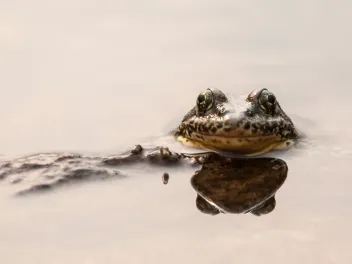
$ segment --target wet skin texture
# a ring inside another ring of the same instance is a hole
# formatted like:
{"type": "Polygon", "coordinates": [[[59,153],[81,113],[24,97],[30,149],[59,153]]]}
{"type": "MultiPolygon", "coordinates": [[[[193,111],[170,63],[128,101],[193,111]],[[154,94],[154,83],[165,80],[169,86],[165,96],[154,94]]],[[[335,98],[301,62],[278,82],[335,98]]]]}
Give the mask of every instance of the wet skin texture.
{"type": "Polygon", "coordinates": [[[254,155],[261,154],[276,149],[287,149],[294,145],[295,140],[299,137],[291,119],[284,112],[274,94],[265,88],[253,91],[245,99],[237,101],[229,100],[220,90],[213,88],[209,88],[198,96],[195,106],[186,114],[178,128],[174,131],[174,135],[177,140],[187,145],[214,151],[223,151],[246,155],[254,155]]]}

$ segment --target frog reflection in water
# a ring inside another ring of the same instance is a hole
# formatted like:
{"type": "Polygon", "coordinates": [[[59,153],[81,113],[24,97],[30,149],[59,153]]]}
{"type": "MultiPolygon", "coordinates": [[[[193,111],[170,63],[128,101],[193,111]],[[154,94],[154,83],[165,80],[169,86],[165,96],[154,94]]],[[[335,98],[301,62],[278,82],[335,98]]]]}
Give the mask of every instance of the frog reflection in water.
{"type": "Polygon", "coordinates": [[[282,159],[266,158],[242,159],[224,158],[218,155],[210,154],[209,158],[205,161],[202,167],[191,179],[191,183],[193,187],[197,192],[196,205],[201,212],[214,215],[220,213],[245,213],[249,212],[258,216],[269,213],[274,209],[276,204],[275,195],[276,191],[280,188],[286,179],[288,169],[286,164],[282,159]]]}

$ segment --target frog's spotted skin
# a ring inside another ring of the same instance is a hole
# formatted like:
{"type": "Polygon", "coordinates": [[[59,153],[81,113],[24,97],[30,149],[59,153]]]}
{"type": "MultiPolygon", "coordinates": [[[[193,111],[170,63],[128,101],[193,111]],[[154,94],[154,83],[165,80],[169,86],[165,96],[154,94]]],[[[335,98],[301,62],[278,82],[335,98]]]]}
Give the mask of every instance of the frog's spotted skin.
{"type": "Polygon", "coordinates": [[[196,106],[187,113],[174,133],[175,138],[186,145],[198,147],[204,149],[218,151],[226,151],[238,154],[251,155],[261,154],[274,149],[285,149],[291,147],[298,136],[298,134],[291,120],[285,113],[280,106],[274,95],[265,88],[253,91],[244,99],[240,101],[229,100],[219,89],[209,88],[198,96],[196,106]]]}

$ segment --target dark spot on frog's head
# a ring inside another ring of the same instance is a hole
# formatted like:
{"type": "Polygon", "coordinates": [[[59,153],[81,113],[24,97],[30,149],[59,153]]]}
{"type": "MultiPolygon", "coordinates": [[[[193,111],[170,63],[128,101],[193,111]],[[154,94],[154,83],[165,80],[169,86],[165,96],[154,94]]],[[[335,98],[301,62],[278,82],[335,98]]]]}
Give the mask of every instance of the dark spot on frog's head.
{"type": "Polygon", "coordinates": [[[223,127],[222,123],[218,122],[216,124],[216,128],[221,129],[223,127]]]}

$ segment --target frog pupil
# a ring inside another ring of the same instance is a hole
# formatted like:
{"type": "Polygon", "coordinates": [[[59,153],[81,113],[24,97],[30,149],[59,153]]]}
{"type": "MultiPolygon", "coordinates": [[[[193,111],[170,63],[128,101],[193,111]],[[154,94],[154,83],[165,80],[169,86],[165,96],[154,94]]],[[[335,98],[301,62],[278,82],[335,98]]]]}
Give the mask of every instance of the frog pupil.
{"type": "Polygon", "coordinates": [[[205,97],[202,93],[200,96],[199,94],[198,101],[200,103],[201,103],[205,101],[205,97]]]}
{"type": "Polygon", "coordinates": [[[272,95],[268,95],[267,99],[269,103],[274,104],[275,102],[275,97],[272,95]]]}

